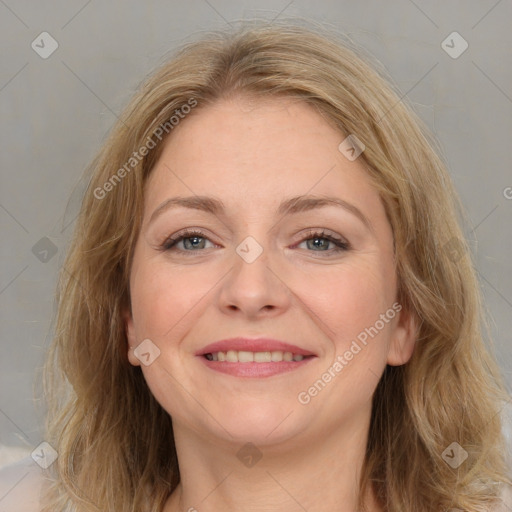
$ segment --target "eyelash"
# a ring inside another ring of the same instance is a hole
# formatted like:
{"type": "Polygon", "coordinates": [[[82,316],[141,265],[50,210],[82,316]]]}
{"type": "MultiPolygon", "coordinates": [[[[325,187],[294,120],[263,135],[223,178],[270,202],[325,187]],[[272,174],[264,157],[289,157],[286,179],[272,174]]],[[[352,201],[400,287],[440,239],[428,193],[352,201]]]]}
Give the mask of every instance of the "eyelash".
{"type": "MultiPolygon", "coordinates": [[[[324,239],[332,242],[336,247],[332,250],[327,252],[331,254],[346,251],[351,249],[350,244],[342,239],[328,234],[323,230],[310,230],[307,234],[299,243],[301,243],[311,239],[324,239]]],[[[209,240],[204,233],[198,230],[185,230],[176,237],[169,237],[163,242],[160,248],[163,252],[172,250],[176,244],[185,239],[197,237],[209,240]]],[[[186,253],[197,252],[193,250],[191,251],[188,250],[174,249],[182,253],[186,253]]],[[[323,251],[312,251],[315,252],[325,252],[323,251]]]]}

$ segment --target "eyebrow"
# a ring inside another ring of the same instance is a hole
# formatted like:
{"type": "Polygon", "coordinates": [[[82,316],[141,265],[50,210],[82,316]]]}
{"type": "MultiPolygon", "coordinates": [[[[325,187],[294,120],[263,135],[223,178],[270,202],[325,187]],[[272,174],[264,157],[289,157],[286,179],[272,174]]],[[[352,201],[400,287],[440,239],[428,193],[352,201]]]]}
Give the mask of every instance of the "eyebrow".
{"type": "MultiPolygon", "coordinates": [[[[323,195],[316,196],[310,195],[305,195],[301,196],[294,196],[282,202],[277,211],[277,215],[282,216],[289,214],[294,214],[328,206],[334,206],[342,208],[356,216],[370,231],[374,232],[373,226],[369,219],[365,216],[361,210],[354,205],[340,198],[331,196],[323,195]]],[[[149,223],[151,223],[164,212],[170,209],[180,207],[198,210],[218,216],[222,214],[225,209],[224,204],[221,200],[207,196],[199,196],[180,197],[173,197],[166,200],[155,209],[150,218],[149,223]]]]}

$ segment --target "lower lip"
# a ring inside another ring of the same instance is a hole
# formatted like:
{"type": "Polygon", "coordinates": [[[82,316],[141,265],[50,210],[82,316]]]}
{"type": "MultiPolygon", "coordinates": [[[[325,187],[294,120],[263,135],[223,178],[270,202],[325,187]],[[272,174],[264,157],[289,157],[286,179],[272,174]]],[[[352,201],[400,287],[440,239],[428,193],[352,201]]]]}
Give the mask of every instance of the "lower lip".
{"type": "Polygon", "coordinates": [[[289,372],[301,368],[315,357],[309,357],[300,361],[292,362],[287,361],[264,363],[251,363],[227,362],[211,361],[202,356],[200,356],[204,364],[212,370],[239,377],[261,378],[289,372]]]}

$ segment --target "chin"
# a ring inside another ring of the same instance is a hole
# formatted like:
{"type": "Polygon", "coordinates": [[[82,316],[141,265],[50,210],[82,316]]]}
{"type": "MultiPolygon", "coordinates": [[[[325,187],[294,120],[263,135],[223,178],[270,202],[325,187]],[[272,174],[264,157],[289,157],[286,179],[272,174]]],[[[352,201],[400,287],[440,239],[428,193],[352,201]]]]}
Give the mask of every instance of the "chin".
{"type": "Polygon", "coordinates": [[[298,413],[306,411],[300,409],[300,405],[292,402],[286,403],[265,401],[261,400],[237,400],[226,406],[221,406],[217,409],[219,413],[214,415],[220,424],[214,423],[215,435],[219,436],[228,442],[243,444],[251,442],[260,447],[284,442],[294,437],[306,428],[302,421],[298,424],[299,417],[298,413]]]}

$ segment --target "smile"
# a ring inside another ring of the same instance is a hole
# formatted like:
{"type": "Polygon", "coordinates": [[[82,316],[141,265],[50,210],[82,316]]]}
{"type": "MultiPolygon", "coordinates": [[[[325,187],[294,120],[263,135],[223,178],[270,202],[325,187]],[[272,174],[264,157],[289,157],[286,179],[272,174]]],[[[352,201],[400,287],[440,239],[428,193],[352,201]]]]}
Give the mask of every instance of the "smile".
{"type": "Polygon", "coordinates": [[[205,354],[205,357],[210,361],[249,363],[253,362],[258,363],[264,363],[289,361],[302,361],[306,356],[299,354],[295,354],[288,351],[265,351],[261,352],[243,351],[229,350],[205,354]]]}
{"type": "Polygon", "coordinates": [[[308,355],[294,354],[290,352],[277,351],[257,352],[228,350],[204,354],[198,358],[211,370],[236,377],[249,378],[264,378],[299,370],[310,361],[317,358],[313,355],[308,355]]]}

